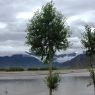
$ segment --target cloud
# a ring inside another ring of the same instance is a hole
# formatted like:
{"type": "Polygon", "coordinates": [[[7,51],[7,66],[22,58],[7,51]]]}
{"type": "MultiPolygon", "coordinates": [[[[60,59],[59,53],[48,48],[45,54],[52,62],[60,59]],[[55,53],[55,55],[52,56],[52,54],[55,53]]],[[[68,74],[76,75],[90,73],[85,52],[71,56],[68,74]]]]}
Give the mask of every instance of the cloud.
{"type": "Polygon", "coordinates": [[[26,35],[25,31],[24,33],[22,32],[9,32],[5,31],[7,32],[2,32],[4,33],[0,32],[0,42],[8,40],[11,40],[15,42],[16,41],[20,41],[21,40],[25,41],[26,39],[25,40],[26,35]]]}
{"type": "Polygon", "coordinates": [[[19,19],[26,19],[24,20],[28,19],[32,19],[30,18],[32,17],[34,13],[30,12],[22,12],[18,13],[16,18],[19,19]]]}
{"type": "Polygon", "coordinates": [[[7,27],[7,24],[5,23],[0,22],[0,29],[3,29],[7,27]]]}
{"type": "Polygon", "coordinates": [[[70,44],[70,48],[76,48],[76,49],[80,48],[81,45],[82,47],[81,40],[81,39],[77,37],[71,37],[67,40],[69,40],[71,45],[70,44]]]}
{"type": "Polygon", "coordinates": [[[76,15],[72,16],[67,19],[67,23],[71,26],[72,25],[81,25],[86,26],[84,25],[89,24],[89,22],[95,22],[93,21],[95,18],[94,13],[95,15],[95,10],[93,10],[91,11],[85,12],[78,15],[76,15]]]}
{"type": "Polygon", "coordinates": [[[28,50],[26,49],[29,47],[21,46],[17,46],[19,47],[15,46],[8,45],[4,46],[2,46],[4,45],[0,46],[0,56],[8,56],[14,54],[26,53],[24,52],[28,50]]]}
{"type": "MultiPolygon", "coordinates": [[[[26,32],[25,32],[27,24],[29,20],[37,10],[38,9],[40,10],[42,6],[43,5],[47,2],[52,0],[37,0],[39,1],[33,0],[0,0],[0,55],[12,54],[14,52],[24,52],[26,49],[28,52],[28,48],[25,44],[25,42],[26,32]],[[5,46],[6,44],[6,48],[5,46]]],[[[64,52],[68,53],[73,52],[78,52],[80,53],[82,51],[81,46],[82,46],[80,40],[81,40],[81,36],[84,31],[84,25],[87,24],[91,25],[94,29],[95,27],[95,21],[94,23],[95,15],[95,0],[60,0],[53,0],[54,3],[56,8],[63,13],[67,20],[67,24],[69,25],[72,32],[71,38],[69,38],[70,41],[72,45],[64,52]]],[[[63,53],[63,51],[61,52],[63,53]]]]}

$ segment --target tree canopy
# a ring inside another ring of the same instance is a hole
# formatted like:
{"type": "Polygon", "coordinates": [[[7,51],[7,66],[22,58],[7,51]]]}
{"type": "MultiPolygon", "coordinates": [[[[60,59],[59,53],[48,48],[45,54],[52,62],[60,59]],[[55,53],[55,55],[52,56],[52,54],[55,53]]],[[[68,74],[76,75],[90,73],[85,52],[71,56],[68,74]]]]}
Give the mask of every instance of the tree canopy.
{"type": "Polygon", "coordinates": [[[87,49],[86,50],[87,55],[93,55],[95,52],[95,30],[92,30],[90,26],[86,25],[85,28],[85,32],[83,36],[82,42],[83,46],[87,49]]]}
{"type": "Polygon", "coordinates": [[[42,57],[42,60],[48,61],[49,57],[53,57],[53,56],[56,51],[56,50],[65,49],[68,47],[68,42],[67,38],[69,33],[68,32],[68,28],[65,23],[65,19],[63,15],[59,12],[58,12],[54,6],[55,5],[51,2],[48,3],[44,6],[42,7],[41,11],[37,11],[29,22],[28,24],[27,31],[27,44],[30,45],[30,51],[34,52],[38,55],[42,57]]]}

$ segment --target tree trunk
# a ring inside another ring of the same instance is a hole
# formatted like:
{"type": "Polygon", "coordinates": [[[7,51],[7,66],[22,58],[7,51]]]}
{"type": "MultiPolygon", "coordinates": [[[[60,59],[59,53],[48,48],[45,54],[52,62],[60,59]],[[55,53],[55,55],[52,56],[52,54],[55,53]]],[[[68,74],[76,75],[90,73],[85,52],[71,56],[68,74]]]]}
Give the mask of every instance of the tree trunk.
{"type": "MultiPolygon", "coordinates": [[[[50,80],[52,81],[52,62],[50,60],[49,67],[49,72],[50,80]]],[[[49,88],[49,95],[52,95],[52,88],[49,88]]],[[[53,82],[51,82],[51,83],[52,83],[53,82]]]]}
{"type": "Polygon", "coordinates": [[[52,90],[53,89],[49,88],[49,95],[52,95],[52,90]]]}
{"type": "Polygon", "coordinates": [[[94,95],[95,95],[95,84],[94,86],[94,95]]]}
{"type": "Polygon", "coordinates": [[[90,73],[93,83],[94,87],[94,95],[95,95],[95,75],[92,62],[92,57],[94,56],[90,55],[90,70],[91,68],[90,73]]]}
{"type": "MultiPolygon", "coordinates": [[[[52,81],[52,55],[50,50],[49,52],[49,76],[51,81],[52,81]]],[[[50,86],[49,91],[49,95],[52,95],[52,88],[50,86]]],[[[53,82],[51,82],[51,83],[52,83],[53,82]]]]}

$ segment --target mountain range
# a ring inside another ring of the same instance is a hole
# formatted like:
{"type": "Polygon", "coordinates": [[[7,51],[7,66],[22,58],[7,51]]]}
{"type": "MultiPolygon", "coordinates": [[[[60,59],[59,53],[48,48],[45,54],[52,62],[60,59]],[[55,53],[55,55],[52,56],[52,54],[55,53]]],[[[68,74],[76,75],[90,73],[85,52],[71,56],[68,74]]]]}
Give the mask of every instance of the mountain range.
{"type": "MultiPolygon", "coordinates": [[[[32,68],[44,68],[48,66],[47,64],[42,63],[42,61],[33,55],[29,56],[31,55],[25,54],[14,54],[16,55],[8,56],[4,56],[0,57],[0,68],[4,68],[15,67],[32,68]]],[[[85,54],[81,54],[77,55],[76,53],[70,53],[72,54],[67,54],[55,55],[53,63],[53,67],[58,68],[69,68],[67,69],[72,68],[70,69],[75,68],[85,68],[89,65],[88,62],[89,64],[89,59],[85,54]],[[63,63],[61,59],[61,61],[57,60],[60,59],[60,58],[64,60],[65,60],[65,58],[69,59],[67,60],[64,62],[63,63]]],[[[95,62],[94,58],[93,60],[93,64],[95,62]]]]}

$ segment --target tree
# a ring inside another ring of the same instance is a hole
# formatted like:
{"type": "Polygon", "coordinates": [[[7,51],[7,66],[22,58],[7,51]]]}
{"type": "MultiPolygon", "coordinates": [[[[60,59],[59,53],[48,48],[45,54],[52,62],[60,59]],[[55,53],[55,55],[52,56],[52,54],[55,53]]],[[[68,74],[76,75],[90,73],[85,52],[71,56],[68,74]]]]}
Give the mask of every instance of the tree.
{"type": "Polygon", "coordinates": [[[68,46],[68,42],[67,38],[69,35],[69,31],[68,27],[66,27],[65,23],[65,19],[61,13],[57,11],[55,7],[54,6],[53,2],[52,1],[48,3],[44,6],[42,8],[40,12],[38,11],[35,13],[33,17],[30,21],[27,27],[27,43],[30,47],[30,52],[34,52],[36,55],[40,56],[42,61],[45,63],[49,64],[49,73],[46,79],[47,79],[47,85],[49,89],[49,95],[52,95],[52,91],[56,89],[58,87],[58,83],[60,79],[58,74],[54,74],[52,71],[52,62],[54,55],[57,50],[63,49],[65,50],[68,46]]]}
{"type": "Polygon", "coordinates": [[[85,32],[83,36],[82,43],[86,50],[86,55],[89,56],[89,69],[90,75],[92,79],[92,81],[94,85],[94,95],[95,93],[95,75],[94,71],[93,67],[94,69],[92,61],[93,57],[93,56],[95,53],[95,30],[92,30],[90,26],[86,25],[85,28],[85,32]]]}

